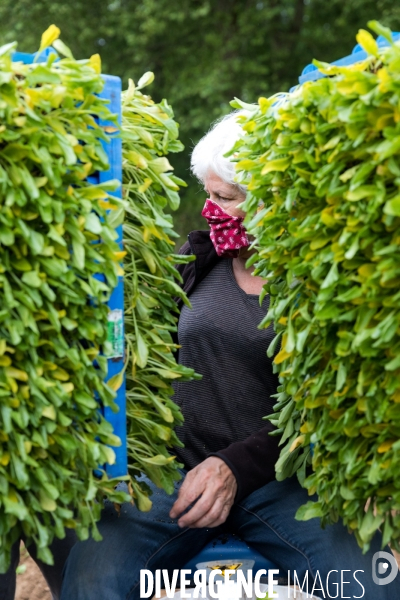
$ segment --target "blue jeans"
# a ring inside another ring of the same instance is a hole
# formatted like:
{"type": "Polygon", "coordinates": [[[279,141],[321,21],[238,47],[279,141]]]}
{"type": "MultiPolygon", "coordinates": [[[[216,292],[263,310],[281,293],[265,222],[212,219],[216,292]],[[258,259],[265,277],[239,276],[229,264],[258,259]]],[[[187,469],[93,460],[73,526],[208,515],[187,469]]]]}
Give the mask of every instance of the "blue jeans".
{"type": "MultiPolygon", "coordinates": [[[[300,487],[296,478],[279,482],[273,481],[233,506],[223,529],[236,534],[260,553],[275,562],[284,572],[296,570],[301,583],[307,571],[311,582],[318,572],[324,586],[328,572],[336,569],[339,573],[331,573],[329,594],[337,598],[353,598],[362,597],[368,600],[400,600],[400,575],[391,583],[385,586],[376,585],[372,579],[372,555],[381,549],[381,538],[377,535],[371,544],[371,550],[363,556],[354,538],[340,523],[321,529],[318,518],[304,522],[295,521],[294,515],[298,507],[309,499],[305,490],[300,487]],[[345,571],[343,575],[344,583],[342,596],[340,582],[341,570],[345,571]],[[361,586],[354,578],[352,573],[359,570],[356,576],[365,589],[364,595],[361,586]],[[332,584],[339,581],[339,588],[332,584]]],[[[139,585],[140,569],[180,569],[221,531],[221,527],[210,529],[181,529],[168,513],[177,496],[180,483],[176,484],[174,495],[169,496],[153,485],[153,509],[147,513],[140,512],[131,504],[122,505],[119,516],[111,503],[106,503],[99,527],[103,537],[101,543],[90,540],[78,543],[72,548],[64,573],[61,600],[135,600],[140,598],[139,585]]],[[[324,594],[316,589],[315,594],[323,598],[324,594]]]]}

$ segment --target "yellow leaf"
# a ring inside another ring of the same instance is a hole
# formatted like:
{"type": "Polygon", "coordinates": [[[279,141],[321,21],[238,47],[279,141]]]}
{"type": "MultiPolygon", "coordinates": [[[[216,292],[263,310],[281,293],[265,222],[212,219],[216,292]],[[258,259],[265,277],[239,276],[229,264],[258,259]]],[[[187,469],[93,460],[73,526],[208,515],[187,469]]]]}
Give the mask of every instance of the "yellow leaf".
{"type": "Polygon", "coordinates": [[[357,410],[361,412],[366,412],[367,410],[367,402],[365,398],[361,398],[357,400],[357,410]]]}
{"type": "Polygon", "coordinates": [[[398,389],[391,397],[392,400],[396,403],[400,403],[400,389],[398,389]]]}
{"type": "Polygon", "coordinates": [[[124,274],[124,270],[118,263],[117,265],[117,275],[122,277],[124,274]]]}
{"type": "Polygon", "coordinates": [[[2,456],[0,460],[0,464],[3,466],[7,466],[9,464],[10,460],[10,454],[7,452],[5,452],[2,456]]]}
{"type": "Polygon", "coordinates": [[[98,202],[98,205],[102,208],[108,210],[115,210],[119,207],[117,205],[113,204],[108,200],[104,200],[100,199],[98,202]]]}
{"type": "MultiPolygon", "coordinates": [[[[79,191],[80,194],[87,199],[92,200],[103,199],[103,200],[107,198],[108,197],[107,193],[100,188],[94,187],[96,186],[90,186],[92,187],[81,188],[79,191]]],[[[83,180],[85,177],[84,175],[83,180]]]]}
{"type": "Polygon", "coordinates": [[[68,381],[70,377],[69,373],[60,367],[59,367],[51,373],[53,378],[60,381],[68,381]]]}
{"type": "MultiPolygon", "coordinates": [[[[57,368],[58,370],[58,365],[55,364],[57,363],[52,363],[52,362],[48,360],[44,360],[43,362],[43,366],[42,373],[44,368],[47,371],[55,371],[57,368]]],[[[59,315],[61,314],[57,315],[62,318],[63,317],[65,317],[65,315],[59,315]]],[[[38,374],[39,375],[37,368],[36,371],[38,374]]],[[[59,313],[61,312],[60,310],[59,313]]]]}
{"type": "Polygon", "coordinates": [[[10,357],[6,355],[2,355],[4,356],[0,356],[0,366],[6,367],[11,365],[12,362],[10,357]]]}
{"type": "Polygon", "coordinates": [[[158,157],[158,158],[151,160],[148,164],[151,169],[156,173],[160,174],[169,171],[173,170],[173,168],[166,157],[158,157]]]}
{"type": "Polygon", "coordinates": [[[40,504],[42,508],[46,511],[47,511],[51,512],[56,510],[57,506],[56,502],[53,499],[41,492],[40,495],[40,504]]]}
{"type": "Polygon", "coordinates": [[[280,364],[281,363],[289,357],[292,353],[291,351],[290,353],[286,352],[283,348],[281,350],[274,359],[274,361],[272,361],[276,364],[280,364]]]}
{"type": "Polygon", "coordinates": [[[92,55],[89,60],[89,64],[93,69],[96,73],[100,74],[101,72],[101,59],[99,54],[97,53],[93,55],[92,55]]]}
{"type": "Polygon", "coordinates": [[[310,244],[310,249],[312,250],[316,250],[321,248],[327,244],[330,240],[332,238],[321,235],[313,239],[313,240],[310,244]]]}
{"type": "Polygon", "coordinates": [[[321,217],[320,217],[322,222],[329,227],[331,226],[335,226],[337,223],[336,219],[333,216],[334,207],[328,207],[330,208],[325,208],[321,213],[321,217]]]}
{"type": "Polygon", "coordinates": [[[264,175],[270,172],[275,171],[285,171],[288,167],[290,164],[290,158],[286,157],[284,158],[283,158],[267,161],[266,165],[262,168],[261,175],[264,175]]]}
{"type": "Polygon", "coordinates": [[[124,378],[124,373],[122,370],[121,372],[115,375],[108,380],[107,384],[112,390],[117,391],[121,386],[123,382],[124,378]]]}
{"type": "MultiPolygon", "coordinates": [[[[92,170],[93,165],[92,164],[90,161],[83,164],[78,175],[81,180],[85,179],[88,177],[92,170]]],[[[104,194],[101,196],[104,197],[104,194]]]]}
{"type": "Polygon", "coordinates": [[[5,373],[8,378],[13,378],[20,381],[24,381],[24,382],[28,381],[28,374],[24,371],[17,369],[13,367],[6,367],[5,369],[5,373]]]}
{"type": "Polygon", "coordinates": [[[0,339],[0,356],[4,354],[6,350],[7,343],[5,339],[0,339]]]}
{"type": "Polygon", "coordinates": [[[303,433],[309,433],[313,431],[314,431],[314,429],[313,425],[309,422],[304,422],[300,428],[300,432],[303,433]]]}
{"type": "Polygon", "coordinates": [[[106,462],[110,465],[116,464],[115,463],[116,457],[115,453],[113,449],[107,446],[103,446],[103,448],[102,449],[106,456],[106,462]]]}
{"type": "Polygon", "coordinates": [[[114,256],[117,261],[121,260],[126,256],[127,252],[125,251],[121,251],[117,252],[114,252],[114,256]]]}
{"type": "Polygon", "coordinates": [[[84,101],[85,99],[85,92],[83,88],[84,87],[78,87],[76,88],[75,88],[73,93],[73,97],[75,100],[79,100],[84,101]]]}
{"type": "Polygon", "coordinates": [[[17,503],[19,500],[18,496],[16,492],[13,488],[11,488],[8,493],[8,499],[12,502],[17,503]]]}
{"type": "Polygon", "coordinates": [[[141,169],[145,169],[149,166],[146,160],[140,153],[133,150],[130,150],[124,154],[124,157],[130,162],[134,165],[141,169]]]}
{"type": "Polygon", "coordinates": [[[304,435],[300,435],[293,441],[290,447],[289,452],[292,452],[304,442],[305,437],[304,435]]]}
{"type": "Polygon", "coordinates": [[[313,399],[310,395],[305,399],[304,406],[307,408],[317,408],[317,407],[325,405],[327,402],[327,398],[322,396],[313,399]]]}
{"type": "Polygon", "coordinates": [[[334,419],[339,419],[345,411],[344,409],[334,409],[329,412],[329,415],[334,419]]]}
{"type": "Polygon", "coordinates": [[[386,67],[382,67],[384,68],[379,69],[377,73],[377,76],[380,81],[379,87],[379,91],[384,93],[388,90],[389,86],[389,85],[392,81],[392,78],[388,71],[386,67]]]}
{"type": "Polygon", "coordinates": [[[29,399],[30,395],[30,389],[28,385],[22,385],[24,386],[20,386],[20,393],[21,393],[23,398],[25,399],[29,399]]]}
{"type": "Polygon", "coordinates": [[[268,99],[264,97],[260,97],[258,100],[258,103],[262,113],[264,114],[271,104],[271,101],[268,99]]]}
{"type": "Polygon", "coordinates": [[[368,278],[368,277],[372,276],[376,269],[375,265],[371,263],[365,263],[365,264],[359,267],[358,270],[359,275],[364,278],[368,278]]]}
{"type": "Polygon", "coordinates": [[[152,183],[152,180],[149,178],[145,178],[144,183],[139,186],[138,191],[141,193],[145,193],[149,187],[152,183]]]}
{"type": "Polygon", "coordinates": [[[53,405],[52,405],[45,407],[42,411],[42,416],[54,421],[56,420],[56,413],[55,409],[53,405]]]}
{"type": "Polygon", "coordinates": [[[153,234],[156,238],[161,239],[163,238],[162,234],[154,225],[154,224],[149,223],[149,227],[144,227],[143,230],[143,241],[147,243],[151,237],[153,234]]]}
{"type": "Polygon", "coordinates": [[[378,449],[377,450],[378,453],[384,453],[388,451],[392,446],[396,440],[388,440],[390,441],[386,441],[379,445],[378,449]]]}
{"type": "Polygon", "coordinates": [[[62,386],[66,393],[72,393],[74,389],[74,384],[71,382],[67,383],[63,383],[62,386]]]}
{"type": "Polygon", "coordinates": [[[375,56],[379,56],[379,51],[378,46],[376,41],[370,33],[366,30],[360,29],[356,37],[357,41],[360,45],[367,53],[375,56]]]}
{"type": "Polygon", "coordinates": [[[56,25],[52,24],[42,35],[41,39],[41,43],[39,48],[39,52],[51,45],[55,40],[59,38],[60,32],[60,30],[56,25]]]}
{"type": "Polygon", "coordinates": [[[237,163],[237,169],[241,170],[242,169],[246,171],[251,169],[257,166],[257,162],[253,160],[247,159],[243,159],[237,163]]]}

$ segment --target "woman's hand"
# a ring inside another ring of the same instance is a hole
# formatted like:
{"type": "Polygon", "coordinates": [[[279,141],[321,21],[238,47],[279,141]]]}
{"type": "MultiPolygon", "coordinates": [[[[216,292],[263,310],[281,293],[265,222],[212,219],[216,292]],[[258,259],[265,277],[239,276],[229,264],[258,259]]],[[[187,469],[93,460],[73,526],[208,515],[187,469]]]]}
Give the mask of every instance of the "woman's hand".
{"type": "Polygon", "coordinates": [[[192,470],[188,472],[180,489],[177,499],[170,512],[170,517],[175,518],[184,512],[189,506],[195,502],[194,506],[178,520],[178,526],[183,527],[197,528],[210,527],[216,527],[225,522],[233,504],[237,489],[236,479],[231,470],[223,460],[217,457],[209,457],[192,470]]]}

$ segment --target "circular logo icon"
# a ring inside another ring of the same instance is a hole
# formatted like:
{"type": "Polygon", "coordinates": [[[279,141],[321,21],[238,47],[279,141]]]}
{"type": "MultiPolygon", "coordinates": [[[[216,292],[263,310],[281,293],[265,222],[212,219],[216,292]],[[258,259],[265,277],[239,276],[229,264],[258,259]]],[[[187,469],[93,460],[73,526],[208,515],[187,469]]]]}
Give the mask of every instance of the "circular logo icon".
{"type": "Polygon", "coordinates": [[[372,576],[374,583],[381,586],[386,585],[392,582],[396,577],[398,573],[399,569],[396,560],[392,554],[382,551],[380,551],[375,553],[372,559],[372,576]],[[391,569],[388,568],[391,566],[391,569]]]}

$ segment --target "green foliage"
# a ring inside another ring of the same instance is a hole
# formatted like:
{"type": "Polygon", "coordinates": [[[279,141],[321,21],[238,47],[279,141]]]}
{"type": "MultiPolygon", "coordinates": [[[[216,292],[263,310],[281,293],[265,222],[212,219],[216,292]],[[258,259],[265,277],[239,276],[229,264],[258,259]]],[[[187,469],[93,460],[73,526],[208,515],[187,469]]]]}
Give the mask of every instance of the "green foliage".
{"type": "MultiPolygon", "coordinates": [[[[346,68],[317,63],[327,77],[305,84],[282,100],[263,99],[242,125],[248,134],[238,146],[238,168],[250,186],[245,206],[248,230],[255,236],[257,250],[256,273],[268,280],[265,290],[271,297],[270,309],[261,327],[273,321],[282,344],[274,360],[281,382],[275,414],[271,418],[281,436],[282,452],[276,467],[278,480],[298,471],[301,483],[319,498],[298,510],[298,518],[322,517],[324,523],[342,518],[365,551],[378,527],[383,527],[383,543],[392,542],[398,549],[400,538],[400,315],[399,307],[400,263],[400,45],[395,44],[381,50],[368,32],[361,30],[356,38],[370,55],[364,62],[346,68]],[[313,473],[307,476],[305,469],[310,460],[313,473]],[[310,458],[310,442],[314,449],[310,458]]],[[[383,27],[373,21],[370,26],[381,34],[383,27]]]]}
{"type": "MultiPolygon", "coordinates": [[[[24,534],[28,543],[35,542],[40,560],[51,564],[52,557],[48,547],[54,536],[65,537],[65,527],[75,528],[80,539],[88,538],[90,530],[98,537],[95,522],[100,516],[102,494],[107,491],[113,500],[121,500],[127,495],[113,492],[114,483],[103,477],[95,480],[93,472],[99,464],[112,463],[115,457],[110,447],[119,443],[110,426],[99,414],[96,398],[106,406],[114,406],[113,393],[105,383],[106,359],[98,355],[106,338],[107,300],[117,280],[118,264],[114,228],[103,204],[119,209],[124,204],[108,194],[118,182],[90,185],[85,178],[94,171],[108,169],[107,158],[101,143],[108,135],[96,124],[95,117],[114,119],[98,95],[102,88],[98,58],[78,61],[68,57],[55,62],[55,54],[46,63],[29,65],[11,62],[15,43],[0,47],[0,434],[0,573],[7,568],[12,544],[24,534]],[[94,278],[95,272],[104,275],[104,283],[94,278]]],[[[42,48],[59,36],[54,27],[43,35],[42,48]]]]}
{"type": "Polygon", "coordinates": [[[178,140],[178,127],[170,107],[165,100],[158,104],[139,90],[154,79],[153,73],[147,73],[139,80],[137,88],[130,80],[129,88],[123,95],[123,118],[122,123],[124,194],[127,204],[124,226],[125,270],[125,323],[129,360],[127,367],[128,452],[133,496],[142,510],[149,510],[151,506],[147,486],[135,478],[143,472],[160,487],[172,494],[174,481],[180,478],[176,462],[168,450],[172,446],[182,446],[173,429],[183,421],[180,410],[169,397],[174,393],[170,382],[175,379],[188,380],[195,376],[193,370],[177,364],[173,352],[176,347],[170,333],[176,331],[177,309],[174,296],[181,297],[187,305],[188,300],[175,280],[179,275],[173,264],[190,261],[192,257],[175,256],[173,252],[175,234],[171,216],[165,213],[166,207],[175,210],[179,205],[178,189],[185,183],[171,173],[172,168],[166,156],[169,152],[179,152],[184,148],[178,140]]]}
{"type": "Polygon", "coordinates": [[[351,53],[355,32],[370,19],[378,19],[394,30],[400,30],[400,3],[389,0],[266,0],[112,0],[100,3],[96,0],[42,0],[36,3],[29,0],[1,0],[0,5],[0,21],[3,25],[0,32],[0,44],[18,39],[21,51],[36,51],[37,30],[42,31],[52,23],[63,23],[63,37],[75,56],[82,57],[101,51],[103,60],[103,72],[121,76],[127,84],[128,77],[138,78],[144,71],[153,70],[158,84],[153,96],[157,102],[168,97],[181,126],[180,136],[187,149],[174,159],[176,174],[189,182],[189,187],[183,191],[181,206],[175,218],[178,232],[185,237],[191,229],[207,227],[200,214],[204,199],[198,183],[189,178],[189,152],[209,127],[211,122],[229,111],[229,99],[239,97],[248,102],[256,101],[259,96],[267,96],[295,85],[303,67],[316,57],[331,61],[351,53]]]}

